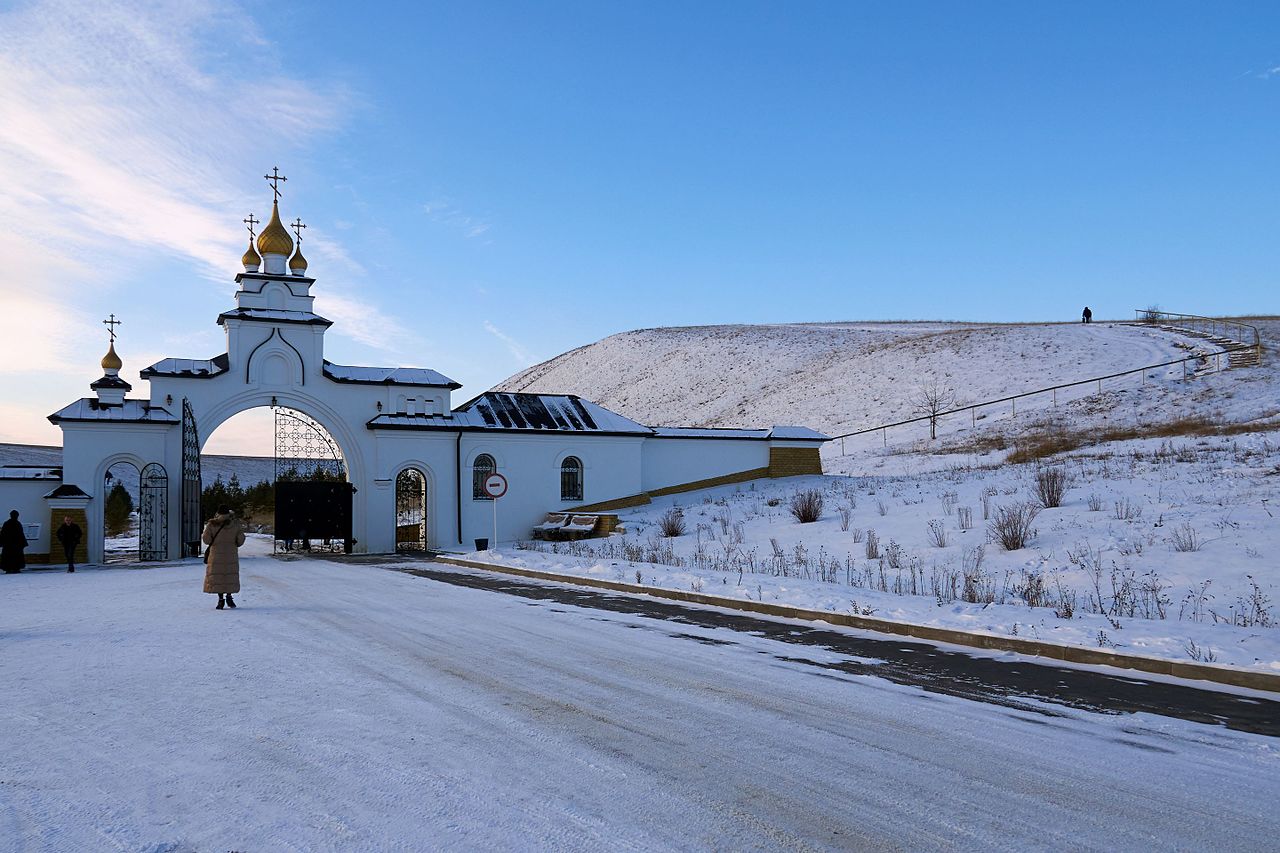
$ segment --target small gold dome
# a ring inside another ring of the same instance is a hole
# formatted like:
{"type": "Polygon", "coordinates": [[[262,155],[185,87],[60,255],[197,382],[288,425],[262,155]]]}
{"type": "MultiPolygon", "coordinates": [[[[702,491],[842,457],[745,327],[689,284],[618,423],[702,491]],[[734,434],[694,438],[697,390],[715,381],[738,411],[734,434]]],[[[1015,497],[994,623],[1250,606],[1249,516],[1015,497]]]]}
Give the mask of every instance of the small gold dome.
{"type": "Polygon", "coordinates": [[[113,341],[110,345],[108,353],[101,359],[101,367],[105,370],[114,370],[119,371],[122,367],[122,361],[115,351],[113,341]]]}
{"type": "Polygon", "coordinates": [[[290,270],[296,274],[304,274],[309,264],[302,253],[301,246],[301,240],[299,240],[297,250],[291,258],[289,262],[290,270]]]}
{"type": "Polygon", "coordinates": [[[260,267],[261,263],[261,258],[253,246],[251,238],[246,252],[242,255],[242,264],[247,269],[260,267]]]}
{"type": "Polygon", "coordinates": [[[273,202],[273,208],[270,220],[257,239],[257,249],[263,255],[272,254],[281,255],[287,257],[293,252],[294,244],[292,239],[282,224],[278,212],[278,202],[273,202]]]}

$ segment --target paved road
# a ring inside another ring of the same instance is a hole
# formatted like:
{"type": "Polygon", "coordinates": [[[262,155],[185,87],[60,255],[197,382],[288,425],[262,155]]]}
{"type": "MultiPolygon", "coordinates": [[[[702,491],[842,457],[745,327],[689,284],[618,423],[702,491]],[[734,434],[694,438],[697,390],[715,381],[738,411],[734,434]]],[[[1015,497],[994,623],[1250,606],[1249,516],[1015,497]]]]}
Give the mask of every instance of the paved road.
{"type": "MultiPolygon", "coordinates": [[[[495,574],[406,567],[401,570],[436,581],[523,597],[712,628],[721,628],[805,647],[816,647],[850,657],[820,663],[823,668],[855,675],[874,675],[931,692],[1029,710],[1051,717],[1060,713],[1044,703],[1110,714],[1149,713],[1280,738],[1280,701],[1204,688],[1189,683],[1154,680],[1135,675],[1002,659],[945,650],[930,644],[863,632],[841,631],[802,626],[740,614],[696,608],[653,599],[525,581],[495,574]]],[[[732,643],[731,639],[690,638],[703,642],[732,643]]]]}
{"type": "Polygon", "coordinates": [[[999,667],[896,640],[852,648],[811,629],[421,565],[418,576],[361,564],[251,557],[243,562],[239,610],[215,611],[201,589],[198,562],[154,570],[6,575],[0,617],[0,850],[307,851],[533,850],[1272,849],[1280,830],[1280,740],[1259,734],[1152,713],[1099,713],[966,674],[960,663],[999,667]]]}

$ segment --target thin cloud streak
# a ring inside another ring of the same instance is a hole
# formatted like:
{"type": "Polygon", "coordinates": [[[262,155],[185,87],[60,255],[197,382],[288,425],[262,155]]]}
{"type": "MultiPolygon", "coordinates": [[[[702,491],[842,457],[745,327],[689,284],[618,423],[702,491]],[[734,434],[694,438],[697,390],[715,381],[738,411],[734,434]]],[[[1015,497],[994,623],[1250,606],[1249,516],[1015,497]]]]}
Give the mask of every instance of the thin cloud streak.
{"type": "MultiPolygon", "coordinates": [[[[262,211],[267,190],[256,181],[264,166],[339,124],[354,102],[340,86],[326,87],[291,77],[277,65],[271,44],[245,10],[220,0],[94,3],[92,10],[70,0],[43,0],[0,14],[0,194],[0,255],[11,261],[0,274],[0,294],[9,308],[0,319],[0,364],[27,375],[66,372],[91,378],[101,354],[101,331],[85,313],[98,297],[130,282],[159,254],[192,262],[192,272],[225,293],[246,239],[238,219],[251,209],[262,211]],[[226,63],[227,52],[243,61],[226,63]]],[[[322,288],[335,333],[387,352],[411,339],[406,327],[336,284],[322,288]]],[[[349,280],[366,274],[338,243],[321,238],[307,244],[323,268],[332,264],[349,280]]],[[[0,424],[0,437],[13,434],[0,424]]]]}
{"type": "Polygon", "coordinates": [[[535,361],[524,347],[516,340],[496,327],[491,321],[486,320],[482,323],[485,330],[504,344],[513,357],[522,367],[530,365],[535,361]]]}

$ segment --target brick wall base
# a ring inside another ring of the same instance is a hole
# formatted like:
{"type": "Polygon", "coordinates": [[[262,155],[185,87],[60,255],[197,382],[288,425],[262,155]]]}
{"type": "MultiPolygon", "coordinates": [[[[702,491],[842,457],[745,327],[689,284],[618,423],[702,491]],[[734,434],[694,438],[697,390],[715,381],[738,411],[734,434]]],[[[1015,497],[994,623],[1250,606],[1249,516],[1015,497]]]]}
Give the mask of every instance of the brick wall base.
{"type": "MultiPolygon", "coordinates": [[[[75,552],[75,563],[79,565],[87,562],[87,545],[89,530],[86,512],[82,509],[51,508],[49,521],[50,539],[50,553],[44,556],[43,562],[52,563],[61,563],[66,559],[62,545],[56,538],[58,529],[61,525],[64,517],[68,517],[81,528],[82,536],[75,552]]],[[[28,561],[33,561],[32,556],[28,555],[28,561]]]]}

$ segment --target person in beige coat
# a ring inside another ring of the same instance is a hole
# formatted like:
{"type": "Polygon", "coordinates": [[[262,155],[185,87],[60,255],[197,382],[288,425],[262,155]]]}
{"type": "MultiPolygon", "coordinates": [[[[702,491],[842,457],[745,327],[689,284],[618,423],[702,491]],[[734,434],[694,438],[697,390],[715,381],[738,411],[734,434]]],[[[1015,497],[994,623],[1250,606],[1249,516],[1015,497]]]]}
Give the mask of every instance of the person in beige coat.
{"type": "Polygon", "coordinates": [[[206,571],[203,590],[207,593],[218,595],[218,601],[215,609],[236,608],[236,604],[232,596],[240,591],[238,549],[245,541],[244,527],[227,506],[220,506],[215,515],[205,526],[201,539],[207,547],[205,555],[206,571]]]}

